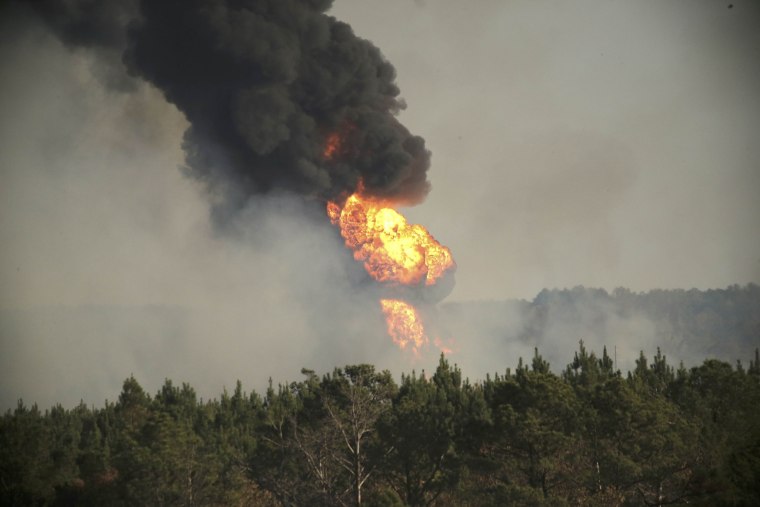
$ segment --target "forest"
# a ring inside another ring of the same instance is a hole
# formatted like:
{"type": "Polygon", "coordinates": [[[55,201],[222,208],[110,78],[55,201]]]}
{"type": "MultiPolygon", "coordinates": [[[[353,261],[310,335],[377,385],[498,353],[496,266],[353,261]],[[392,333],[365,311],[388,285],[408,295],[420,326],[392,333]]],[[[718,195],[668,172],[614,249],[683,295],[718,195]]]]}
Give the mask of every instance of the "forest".
{"type": "Polygon", "coordinates": [[[239,381],[232,393],[223,391],[218,399],[200,400],[191,386],[167,381],[154,395],[148,394],[134,377],[126,378],[117,400],[96,408],[81,404],[69,410],[59,405],[43,410],[20,402],[0,418],[0,505],[242,505],[280,506],[575,505],[759,505],[760,497],[760,358],[757,349],[746,365],[708,359],[698,366],[671,365],[660,350],[650,359],[642,352],[631,372],[618,371],[606,349],[591,352],[581,341],[570,363],[556,374],[537,349],[530,361],[519,360],[516,367],[473,383],[442,354],[435,372],[404,373],[397,382],[391,374],[366,364],[344,366],[322,375],[304,368],[300,381],[269,385],[265,393],[245,392],[239,381]]]}

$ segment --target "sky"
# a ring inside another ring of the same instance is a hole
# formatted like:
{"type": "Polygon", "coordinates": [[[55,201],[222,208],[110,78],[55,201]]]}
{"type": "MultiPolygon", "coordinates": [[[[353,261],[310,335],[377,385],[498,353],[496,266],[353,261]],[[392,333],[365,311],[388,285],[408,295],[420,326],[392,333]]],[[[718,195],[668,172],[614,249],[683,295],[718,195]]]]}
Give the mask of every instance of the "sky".
{"type": "MultiPolygon", "coordinates": [[[[760,281],[760,142],[760,5],[751,1],[582,1],[576,2],[412,0],[336,0],[330,14],[349,23],[357,34],[373,42],[396,68],[397,82],[407,106],[398,118],[432,151],[431,191],[424,203],[403,211],[451,249],[457,262],[456,285],[446,301],[532,299],[543,287],[662,288],[717,288],[760,281]]],[[[357,288],[359,275],[331,225],[304,211],[306,204],[290,195],[267,195],[253,200],[228,231],[218,231],[209,217],[209,197],[199,182],[183,173],[182,135],[188,122],[156,89],[142,83],[130,94],[103,85],[107,78],[91,53],[67,50],[35,20],[0,32],[0,320],[0,407],[12,406],[19,397],[44,404],[115,399],[123,379],[133,374],[154,392],[165,377],[194,384],[208,398],[239,379],[259,390],[271,376],[276,381],[295,380],[302,366],[325,370],[341,364],[363,362],[408,370],[436,363],[413,361],[387,342],[373,289],[357,288]]]]}
{"type": "Polygon", "coordinates": [[[485,1],[473,3],[433,1],[337,2],[333,12],[379,46],[398,70],[398,82],[408,105],[402,121],[424,136],[433,154],[430,178],[434,187],[426,202],[409,213],[455,252],[458,268],[454,299],[532,298],[543,287],[595,286],[610,289],[621,285],[640,292],[654,288],[714,288],[760,280],[760,148],[756,140],[760,122],[760,6],[751,2],[698,1],[576,2],[485,1]]]}

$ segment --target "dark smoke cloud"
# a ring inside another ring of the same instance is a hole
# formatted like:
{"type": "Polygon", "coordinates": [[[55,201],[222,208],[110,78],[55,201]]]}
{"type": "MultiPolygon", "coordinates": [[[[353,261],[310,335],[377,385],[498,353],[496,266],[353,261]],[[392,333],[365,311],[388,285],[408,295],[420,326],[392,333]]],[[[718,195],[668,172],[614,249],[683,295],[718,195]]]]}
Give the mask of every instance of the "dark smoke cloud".
{"type": "MultiPolygon", "coordinates": [[[[206,183],[214,198],[214,216],[221,221],[245,205],[251,196],[281,189],[316,199],[336,198],[355,189],[360,180],[368,192],[409,204],[421,201],[430,189],[426,176],[430,158],[423,139],[413,135],[394,117],[404,106],[395,83],[395,71],[373,44],[354,35],[351,27],[326,14],[333,0],[199,0],[130,2],[120,1],[70,0],[30,3],[57,36],[69,47],[86,47],[102,53],[109,70],[115,61],[123,62],[130,76],[141,78],[156,86],[186,117],[190,125],[184,136],[187,172],[206,183]],[[338,132],[341,141],[332,157],[323,156],[327,137],[338,132]]],[[[116,79],[111,71],[106,81],[124,89],[129,78],[116,79]]]]}

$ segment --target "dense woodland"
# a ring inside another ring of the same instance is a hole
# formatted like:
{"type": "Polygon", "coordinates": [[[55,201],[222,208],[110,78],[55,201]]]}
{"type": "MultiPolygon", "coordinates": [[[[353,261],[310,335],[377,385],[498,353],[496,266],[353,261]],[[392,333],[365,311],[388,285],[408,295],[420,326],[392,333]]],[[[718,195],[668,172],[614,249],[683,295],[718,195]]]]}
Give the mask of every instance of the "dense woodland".
{"type": "Polygon", "coordinates": [[[582,344],[562,373],[554,373],[538,351],[530,361],[479,382],[471,382],[442,355],[435,372],[403,375],[398,383],[388,371],[378,372],[370,365],[345,366],[322,376],[304,369],[302,381],[271,386],[262,394],[244,392],[241,385],[213,400],[199,400],[191,385],[175,386],[169,379],[154,396],[146,393],[135,378],[126,379],[117,401],[98,408],[81,405],[72,409],[56,406],[44,411],[20,403],[0,419],[0,505],[331,505],[471,505],[760,505],[760,358],[757,351],[746,366],[711,360],[690,369],[671,364],[659,352],[649,361],[642,352],[633,371],[622,374],[604,349],[599,356],[582,344]]]}

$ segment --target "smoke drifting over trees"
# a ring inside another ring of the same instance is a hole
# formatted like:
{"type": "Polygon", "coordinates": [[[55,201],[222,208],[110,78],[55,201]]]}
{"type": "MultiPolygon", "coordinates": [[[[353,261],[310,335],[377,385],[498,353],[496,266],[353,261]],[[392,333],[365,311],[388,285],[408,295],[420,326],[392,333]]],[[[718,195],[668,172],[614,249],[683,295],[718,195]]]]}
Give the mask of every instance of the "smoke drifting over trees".
{"type": "MultiPolygon", "coordinates": [[[[62,3],[54,1],[30,3],[67,46],[93,48],[110,70],[120,56],[130,76],[139,77],[159,88],[167,99],[181,111],[190,123],[183,140],[188,172],[206,183],[213,194],[215,215],[220,219],[243,207],[252,195],[280,189],[318,198],[333,198],[355,189],[360,179],[369,193],[407,203],[420,202],[430,189],[426,176],[430,158],[422,138],[412,135],[394,116],[405,105],[399,97],[395,69],[370,42],[355,36],[350,26],[324,13],[331,7],[332,0],[297,1],[293,0],[190,2],[91,2],[86,0],[62,3]],[[338,133],[341,143],[332,157],[323,156],[327,138],[338,133]]],[[[124,86],[126,77],[115,86],[124,86]]]]}
{"type": "Polygon", "coordinates": [[[641,350],[660,350],[670,358],[688,365],[697,364],[703,357],[712,356],[731,362],[750,355],[760,344],[760,286],[752,284],[742,287],[737,285],[718,290],[654,290],[638,294],[622,287],[609,293],[603,289],[584,288],[542,290],[532,301],[516,300],[481,302],[446,302],[441,305],[439,321],[454,337],[467,337],[494,353],[488,357],[464,346],[456,360],[470,369],[498,371],[498,357],[529,357],[534,347],[544,350],[543,355],[553,366],[560,365],[581,341],[594,350],[607,349],[620,369],[632,369],[641,350]]]}
{"type": "MultiPolygon", "coordinates": [[[[391,150],[406,146],[396,135],[404,131],[392,114],[401,104],[389,67],[378,51],[312,2],[254,2],[280,10],[243,16],[284,36],[281,56],[297,56],[306,68],[270,62],[241,63],[251,81],[222,91],[213,70],[242,58],[231,50],[248,45],[223,7],[211,18],[177,17],[172,28],[190,48],[203,39],[218,44],[196,59],[155,49],[159,24],[171,15],[169,3],[151,1],[149,17],[136,2],[29,2],[47,21],[45,31],[25,6],[3,4],[0,35],[2,134],[0,141],[0,238],[3,248],[0,270],[0,363],[3,407],[13,406],[17,397],[43,404],[97,403],[116,392],[120,381],[132,372],[153,391],[166,376],[192,382],[207,397],[237,378],[256,387],[305,366],[324,372],[335,364],[368,362],[399,371],[399,355],[385,335],[377,302],[353,281],[364,276],[341,246],[318,200],[344,189],[371,168],[348,162],[362,155],[344,147],[336,160],[324,158],[320,145],[333,131],[348,137],[369,135],[393,162],[373,190],[392,194],[405,184],[416,200],[425,193],[427,156],[391,150]],[[302,103],[307,71],[339,46],[347,51],[337,61],[356,62],[356,69],[326,67],[320,86],[323,102],[302,103]],[[278,16],[295,7],[330,39],[314,54],[300,53],[308,37],[293,39],[294,29],[278,16]],[[242,241],[219,241],[205,223],[209,196],[218,221],[243,230],[242,241]],[[173,70],[204,79],[191,91],[169,81],[173,70]],[[279,189],[318,197],[310,204],[282,198],[279,189]],[[213,106],[180,106],[194,94],[215,101],[213,106]],[[266,96],[272,111],[244,115],[266,96]],[[252,132],[251,120],[272,122],[264,134],[252,132]],[[355,91],[339,79],[350,77],[367,85],[355,91]],[[212,121],[235,135],[213,137],[212,121]],[[388,121],[369,131],[357,121],[388,121]],[[249,143],[271,146],[269,153],[258,154],[249,143]],[[192,178],[182,178],[175,166],[184,164],[192,178]],[[195,196],[194,181],[211,191],[195,196]],[[309,174],[297,155],[319,170],[309,174]],[[248,199],[254,192],[269,192],[266,198],[248,199]],[[298,120],[312,115],[309,131],[298,120]],[[355,106],[369,95],[369,106],[355,106]]],[[[684,5],[634,7],[611,3],[588,18],[581,9],[504,4],[490,4],[487,12],[451,1],[438,4],[406,23],[378,22],[370,9],[362,16],[397,38],[397,49],[352,18],[356,32],[375,40],[398,66],[409,47],[402,83],[406,94],[416,86],[426,100],[411,96],[404,122],[425,134],[436,155],[438,181],[426,208],[436,213],[431,230],[468,257],[461,265],[470,290],[452,294],[458,298],[532,297],[544,286],[631,286],[636,292],[653,286],[717,287],[748,281],[746,264],[756,265],[756,241],[735,239],[756,220],[757,200],[744,198],[757,180],[751,143],[736,149],[756,124],[710,98],[709,90],[751,112],[757,76],[741,57],[741,30],[704,16],[705,7],[689,6],[689,12],[710,21],[708,32],[682,17],[684,5]],[[642,9],[659,21],[641,30],[643,15],[620,15],[627,28],[621,31],[610,15],[642,9]],[[576,116],[585,106],[580,96],[598,101],[598,124],[576,116]],[[588,55],[604,39],[605,56],[577,68],[573,54],[588,55]],[[546,117],[578,129],[579,136],[541,135],[555,127],[546,117]],[[739,91],[729,85],[733,64],[750,72],[739,91]],[[679,118],[705,134],[695,140],[679,129],[679,118]],[[718,48],[718,69],[705,65],[706,47],[718,48]],[[672,42],[664,35],[687,32],[673,20],[689,24],[690,36],[672,42]],[[497,57],[505,59],[501,79],[490,72],[497,57]],[[481,240],[487,232],[494,256],[484,257],[481,240]],[[725,155],[743,152],[747,169],[725,155]],[[669,84],[660,96],[652,93],[651,84],[669,84]],[[686,82],[705,94],[682,93],[686,82]],[[716,131],[732,142],[714,145],[716,131]],[[432,127],[445,129],[436,146],[432,127]],[[409,31],[423,43],[408,47],[409,31]],[[581,42],[569,37],[570,31],[587,34],[581,42]],[[640,48],[635,34],[651,39],[640,48]],[[702,113],[680,118],[683,110],[702,113]]],[[[450,305],[440,310],[462,319],[454,335],[460,346],[451,357],[475,377],[532,354],[535,343],[554,368],[563,365],[580,339],[598,351],[618,338],[618,362],[632,361],[640,348],[652,354],[662,329],[642,314],[622,315],[603,298],[579,305],[580,312],[553,312],[562,305],[535,303],[532,309],[550,308],[545,322],[522,301],[483,316],[450,305]],[[539,323],[533,342],[523,332],[528,323],[539,323]],[[589,323],[601,314],[602,331],[589,323]]],[[[733,362],[747,353],[720,340],[698,351],[733,362]]],[[[662,347],[674,365],[693,342],[685,340],[681,351],[662,347]]],[[[387,2],[396,22],[411,3],[387,2]]],[[[752,19],[741,6],[731,12],[737,20],[752,19]]],[[[348,1],[334,7],[345,12],[364,3],[348,1]]],[[[344,146],[361,146],[365,139],[351,139],[344,146]]],[[[197,2],[182,2],[183,10],[198,7],[197,2]]],[[[406,371],[430,365],[406,363],[406,371]]]]}

